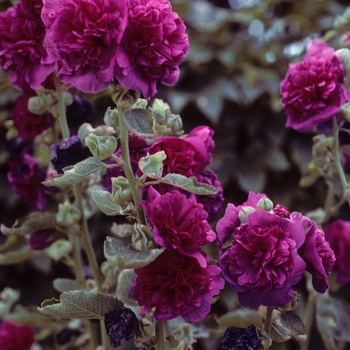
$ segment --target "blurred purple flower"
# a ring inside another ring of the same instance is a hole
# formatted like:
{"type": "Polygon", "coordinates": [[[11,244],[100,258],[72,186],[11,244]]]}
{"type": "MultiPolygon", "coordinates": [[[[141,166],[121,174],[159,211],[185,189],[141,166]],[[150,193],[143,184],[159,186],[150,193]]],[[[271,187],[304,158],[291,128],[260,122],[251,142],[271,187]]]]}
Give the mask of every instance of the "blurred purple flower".
{"type": "Polygon", "coordinates": [[[232,326],[226,329],[223,339],[221,341],[221,350],[258,350],[260,347],[260,339],[259,339],[256,327],[253,325],[251,325],[246,328],[240,328],[232,326]]]}
{"type": "Polygon", "coordinates": [[[285,77],[280,86],[282,104],[287,117],[287,121],[286,126],[302,132],[312,131],[320,123],[326,121],[339,111],[340,107],[349,99],[349,93],[344,86],[345,73],[343,65],[339,57],[335,53],[333,48],[329,47],[327,43],[319,39],[315,39],[309,44],[307,52],[302,62],[294,63],[290,64],[289,69],[285,77]]]}
{"type": "Polygon", "coordinates": [[[200,250],[202,246],[215,240],[216,236],[206,219],[208,215],[203,209],[203,206],[187,199],[185,195],[177,191],[160,194],[151,186],[148,191],[147,200],[141,202],[142,206],[153,229],[154,238],[157,244],[168,249],[173,249],[187,256],[193,257],[197,260],[201,267],[206,267],[207,260],[203,255],[200,250]]]}
{"type": "Polygon", "coordinates": [[[224,282],[219,275],[220,271],[219,266],[207,264],[206,268],[201,267],[196,259],[181,254],[175,251],[165,250],[161,255],[148,265],[141,268],[135,269],[137,277],[130,289],[131,294],[133,297],[143,309],[140,314],[144,315],[153,308],[155,308],[152,318],[159,320],[170,320],[180,315],[186,322],[197,322],[203,319],[210,311],[212,296],[219,294],[220,290],[224,287],[224,282]]]}
{"type": "Polygon", "coordinates": [[[21,154],[8,163],[9,169],[7,176],[13,190],[19,198],[27,203],[31,204],[33,209],[43,209],[46,202],[44,191],[44,187],[41,182],[45,180],[46,173],[40,168],[36,159],[28,154],[21,154]]]}
{"type": "Polygon", "coordinates": [[[112,344],[115,348],[121,345],[121,339],[124,338],[128,340],[132,338],[139,326],[139,322],[136,316],[132,310],[123,306],[122,308],[110,310],[105,316],[105,324],[106,332],[112,341],[112,344]]]}
{"type": "Polygon", "coordinates": [[[90,123],[92,119],[93,111],[91,102],[88,100],[79,96],[75,95],[73,101],[73,103],[67,106],[66,109],[67,120],[71,135],[77,135],[79,127],[84,123],[90,123]]]}
{"type": "Polygon", "coordinates": [[[51,149],[52,158],[51,161],[54,167],[59,174],[63,174],[63,168],[70,165],[73,165],[87,158],[87,148],[81,143],[80,139],[76,136],[71,136],[70,138],[63,140],[58,144],[51,145],[50,149],[51,149]]]}
{"type": "Polygon", "coordinates": [[[14,103],[14,107],[11,112],[11,117],[17,130],[19,134],[23,139],[32,140],[38,135],[48,128],[53,124],[54,120],[53,116],[50,114],[37,115],[32,113],[28,110],[28,102],[30,98],[35,95],[22,95],[17,98],[14,103]]]}
{"type": "Polygon", "coordinates": [[[31,6],[26,0],[23,5],[20,3],[0,13],[0,66],[9,73],[13,85],[17,88],[25,90],[29,86],[34,90],[38,89],[49,74],[53,72],[55,64],[52,58],[48,56],[43,42],[45,33],[45,28],[40,18],[36,18],[35,9],[32,16],[27,16],[31,6]]]}
{"type": "Polygon", "coordinates": [[[16,324],[8,321],[5,321],[0,324],[0,350],[30,350],[34,342],[34,326],[25,326],[16,324]]]}
{"type": "Polygon", "coordinates": [[[197,202],[202,204],[204,210],[209,214],[207,219],[209,222],[215,220],[220,209],[221,209],[224,199],[223,193],[223,189],[219,180],[215,172],[209,169],[204,169],[201,174],[197,176],[198,182],[204,183],[213,186],[217,188],[218,190],[217,194],[213,195],[196,195],[197,202]]]}
{"type": "Polygon", "coordinates": [[[151,1],[143,0],[127,0],[128,6],[128,23],[117,53],[114,74],[120,83],[128,89],[141,90],[146,99],[150,99],[157,91],[156,86],[157,80],[166,85],[174,85],[178,78],[179,74],[179,66],[189,49],[188,37],[185,33],[185,25],[178,15],[172,11],[171,4],[166,0],[155,0],[151,1]]]}
{"type": "Polygon", "coordinates": [[[335,274],[337,283],[341,285],[346,284],[350,282],[350,258],[349,260],[350,252],[350,221],[336,220],[330,224],[324,229],[326,238],[334,252],[336,259],[333,270],[335,274]]]}
{"type": "Polygon", "coordinates": [[[50,246],[50,245],[56,240],[52,239],[51,234],[55,231],[51,229],[45,229],[47,230],[42,230],[31,233],[29,236],[28,242],[32,250],[42,250],[50,246]]]}
{"type": "Polygon", "coordinates": [[[62,66],[58,73],[60,80],[65,83],[70,84],[85,92],[95,92],[108,88],[112,79],[117,48],[123,35],[127,20],[127,6],[125,0],[97,0],[93,1],[85,0],[45,0],[42,12],[42,19],[46,27],[45,41],[48,53],[56,60],[61,60],[62,66]]]}

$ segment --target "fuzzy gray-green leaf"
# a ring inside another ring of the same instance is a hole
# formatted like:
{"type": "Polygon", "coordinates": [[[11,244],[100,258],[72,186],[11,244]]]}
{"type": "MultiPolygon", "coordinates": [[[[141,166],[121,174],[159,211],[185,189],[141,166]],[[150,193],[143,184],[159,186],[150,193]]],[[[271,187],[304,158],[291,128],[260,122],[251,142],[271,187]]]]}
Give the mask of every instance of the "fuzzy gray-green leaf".
{"type": "Polygon", "coordinates": [[[122,215],[126,215],[130,214],[130,210],[128,208],[127,204],[126,204],[122,206],[116,202],[113,198],[112,194],[110,192],[102,190],[96,190],[92,192],[92,197],[95,203],[100,210],[105,214],[109,216],[122,215]]]}
{"type": "Polygon", "coordinates": [[[141,137],[146,138],[155,138],[155,119],[152,113],[145,109],[139,109],[125,110],[124,114],[125,118],[127,124],[135,134],[141,137]]]}

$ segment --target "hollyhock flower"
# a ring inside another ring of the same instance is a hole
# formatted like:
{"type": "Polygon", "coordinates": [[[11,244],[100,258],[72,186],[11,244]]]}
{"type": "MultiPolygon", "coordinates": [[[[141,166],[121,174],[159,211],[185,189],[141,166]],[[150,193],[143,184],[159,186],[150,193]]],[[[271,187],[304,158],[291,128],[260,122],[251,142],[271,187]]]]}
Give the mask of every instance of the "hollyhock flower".
{"type": "Polygon", "coordinates": [[[32,113],[28,110],[28,102],[31,96],[32,95],[22,95],[16,98],[14,107],[11,112],[11,117],[17,130],[19,134],[23,139],[32,140],[38,135],[48,128],[53,124],[54,120],[53,116],[50,114],[37,115],[32,113]]]}
{"type": "Polygon", "coordinates": [[[281,101],[285,112],[287,115],[287,121],[286,126],[296,130],[305,132],[310,131],[317,127],[318,123],[328,120],[339,111],[340,107],[349,99],[349,93],[344,86],[345,73],[343,65],[337,54],[335,54],[334,49],[328,46],[326,42],[316,39],[311,42],[303,61],[290,64],[289,69],[283,81],[281,82],[280,89],[282,97],[281,101]]]}
{"type": "Polygon", "coordinates": [[[21,8],[24,14],[39,22],[43,24],[41,18],[41,13],[43,6],[43,1],[41,0],[21,0],[21,8]]]}
{"type": "Polygon", "coordinates": [[[45,172],[40,168],[36,159],[28,154],[21,154],[9,162],[9,171],[7,176],[13,190],[20,199],[32,205],[33,210],[37,208],[42,209],[46,203],[46,199],[44,193],[44,188],[41,182],[45,180],[45,172]]]}
{"type": "MultiPolygon", "coordinates": [[[[245,223],[235,228],[231,247],[222,251],[218,264],[221,269],[224,278],[238,294],[239,301],[243,307],[257,308],[261,305],[277,308],[287,305],[292,299],[294,295],[292,286],[300,281],[307,265],[298,254],[298,250],[304,242],[305,238],[302,222],[285,219],[261,209],[257,209],[249,214],[245,223]]],[[[221,220],[221,225],[217,227],[219,236],[223,236],[223,231],[228,231],[224,224],[225,222],[232,227],[232,222],[225,217],[221,220]]],[[[235,211],[234,207],[229,207],[224,215],[228,217],[229,209],[235,211]]]]}
{"type": "Polygon", "coordinates": [[[146,99],[150,99],[157,91],[156,86],[157,80],[166,85],[174,85],[178,78],[179,74],[179,66],[189,49],[188,37],[185,33],[185,25],[178,15],[172,11],[171,4],[166,0],[156,0],[152,1],[142,0],[128,0],[128,23],[117,53],[114,74],[116,78],[122,85],[129,89],[136,90],[141,90],[146,99]]]}
{"type": "Polygon", "coordinates": [[[175,173],[189,177],[192,176],[198,176],[210,162],[212,146],[211,147],[212,138],[205,133],[197,133],[199,134],[189,136],[185,138],[173,137],[171,136],[158,138],[154,144],[149,148],[149,154],[154,154],[160,151],[164,151],[167,157],[164,161],[163,176],[169,173],[175,173]]]}
{"type": "Polygon", "coordinates": [[[170,320],[180,315],[186,322],[197,322],[203,319],[210,311],[212,296],[219,294],[220,290],[224,287],[224,282],[219,275],[220,271],[219,267],[209,264],[204,268],[199,265],[197,260],[175,251],[166,250],[150,264],[141,268],[135,269],[137,277],[130,289],[131,294],[141,307],[143,305],[142,316],[155,307],[153,318],[159,320],[170,320]]]}
{"type": "Polygon", "coordinates": [[[43,43],[45,32],[44,26],[41,22],[30,17],[22,11],[27,12],[27,1],[23,7],[20,3],[13,7],[8,8],[5,12],[0,12],[0,66],[9,73],[12,83],[17,88],[26,90],[29,86],[34,90],[38,89],[41,84],[54,69],[54,61],[48,55],[43,43]]]}
{"type": "Polygon", "coordinates": [[[278,216],[282,218],[290,218],[290,213],[287,208],[279,204],[278,204],[273,208],[273,212],[278,216]]]}
{"type": "Polygon", "coordinates": [[[34,326],[24,326],[13,323],[8,321],[5,321],[0,324],[0,348],[3,350],[30,350],[34,342],[34,326]]]}
{"type": "Polygon", "coordinates": [[[221,350],[258,350],[260,347],[260,340],[257,331],[256,327],[253,325],[251,325],[246,328],[240,328],[232,326],[226,329],[223,339],[221,341],[221,350]]]}
{"type": "Polygon", "coordinates": [[[70,84],[85,92],[96,92],[109,87],[113,74],[116,51],[125,29],[127,18],[127,11],[126,0],[97,0],[93,1],[85,0],[45,0],[42,12],[42,19],[46,27],[45,41],[48,53],[56,60],[61,60],[62,66],[58,73],[60,80],[65,83],[70,84]]]}
{"type": "Polygon", "coordinates": [[[132,338],[139,326],[139,322],[136,316],[132,310],[123,306],[122,308],[118,309],[113,309],[108,312],[105,316],[105,326],[107,335],[111,338],[113,347],[117,347],[121,345],[121,339],[124,338],[128,340],[132,338]]]}
{"type": "Polygon", "coordinates": [[[21,153],[25,153],[32,154],[34,147],[33,142],[26,139],[24,139],[18,136],[12,138],[8,141],[6,145],[6,149],[9,154],[10,159],[13,159],[20,155],[21,153]]]}
{"type": "Polygon", "coordinates": [[[211,242],[216,239],[216,235],[211,229],[209,224],[206,220],[208,214],[203,210],[203,206],[190,200],[183,194],[177,191],[160,194],[151,186],[148,191],[147,201],[142,201],[141,204],[153,229],[153,235],[157,244],[168,249],[173,249],[187,256],[196,258],[201,267],[206,267],[207,260],[203,255],[200,250],[203,245],[211,242]]]}
{"type": "Polygon", "coordinates": [[[236,207],[236,206],[230,203],[227,206],[226,212],[222,218],[218,221],[217,226],[218,240],[219,238],[218,245],[221,248],[229,238],[230,239],[236,228],[237,228],[242,224],[238,216],[240,210],[244,207],[251,207],[256,209],[259,201],[263,198],[267,198],[266,194],[256,194],[250,191],[248,197],[247,201],[240,205],[236,207]]]}
{"type": "Polygon", "coordinates": [[[29,245],[32,250],[42,250],[50,246],[50,245],[56,240],[52,239],[51,235],[54,231],[52,229],[48,229],[46,230],[42,230],[31,233],[28,240],[29,245]]]}
{"type": "Polygon", "coordinates": [[[292,213],[292,220],[301,222],[305,231],[305,241],[298,251],[298,253],[306,263],[306,270],[312,274],[312,280],[315,290],[320,293],[324,293],[329,287],[326,276],[330,274],[335,262],[335,255],[329,244],[325,238],[325,233],[320,229],[316,225],[313,221],[304,216],[299,213],[292,213]]]}
{"type": "Polygon", "coordinates": [[[207,221],[211,221],[215,220],[224,200],[223,189],[221,185],[215,172],[209,169],[205,169],[197,178],[198,182],[207,184],[216,187],[218,190],[217,194],[213,195],[196,195],[197,202],[202,204],[204,209],[208,214],[207,221]]]}
{"type": "Polygon", "coordinates": [[[79,96],[74,96],[73,102],[66,107],[66,112],[67,120],[71,135],[77,135],[80,126],[84,123],[90,123],[92,119],[93,113],[92,105],[89,100],[86,99],[79,96]]]}
{"type": "MultiPolygon", "coordinates": [[[[132,169],[135,175],[138,171],[138,163],[141,158],[147,155],[149,148],[144,139],[135,135],[131,135],[128,140],[129,144],[129,149],[130,161],[132,169]]],[[[126,176],[122,167],[114,167],[112,168],[108,168],[106,172],[102,177],[102,184],[105,189],[111,192],[112,189],[111,177],[126,176]]],[[[120,147],[115,153],[116,156],[121,157],[122,151],[120,147]]],[[[116,162],[111,158],[107,159],[107,164],[113,164],[116,162]]]]}
{"type": "Polygon", "coordinates": [[[341,220],[336,220],[326,227],[324,230],[327,241],[328,240],[331,247],[334,251],[336,259],[333,271],[335,272],[336,280],[338,284],[342,285],[346,284],[350,282],[350,258],[349,260],[350,252],[350,222],[341,220]]]}
{"type": "Polygon", "coordinates": [[[50,149],[51,149],[52,158],[51,161],[54,167],[59,174],[63,174],[63,168],[70,165],[73,165],[85,159],[87,154],[87,149],[81,142],[77,136],[73,136],[69,138],[64,140],[63,140],[58,144],[51,145],[50,149]]]}
{"type": "Polygon", "coordinates": [[[214,131],[214,130],[207,126],[198,126],[190,131],[186,138],[187,142],[192,142],[192,138],[193,138],[193,142],[195,146],[198,142],[199,141],[195,139],[198,138],[204,143],[206,149],[207,155],[207,162],[209,165],[212,161],[212,152],[215,146],[215,143],[213,139],[214,131]]]}

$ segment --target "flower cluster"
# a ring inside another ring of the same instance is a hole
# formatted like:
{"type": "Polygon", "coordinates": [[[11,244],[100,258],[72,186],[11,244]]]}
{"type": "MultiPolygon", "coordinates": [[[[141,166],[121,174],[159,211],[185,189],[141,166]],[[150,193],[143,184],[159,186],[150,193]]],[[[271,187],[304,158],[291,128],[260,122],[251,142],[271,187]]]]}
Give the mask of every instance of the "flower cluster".
{"type": "Polygon", "coordinates": [[[248,199],[245,203],[237,207],[232,204],[228,205],[224,217],[217,223],[217,229],[221,251],[219,263],[225,280],[237,291],[240,303],[244,306],[256,308],[262,305],[270,307],[281,307],[287,305],[292,299],[294,294],[292,286],[299,282],[305,270],[310,272],[313,276],[313,284],[316,291],[323,293],[328,288],[327,277],[330,273],[335,261],[334,254],[324,237],[324,232],[318,228],[314,222],[297,212],[289,213],[287,209],[280,205],[273,207],[272,202],[263,194],[256,194],[250,191],[248,199]]]}
{"type": "Polygon", "coordinates": [[[179,65],[187,53],[189,46],[184,23],[172,9],[168,0],[149,1],[145,0],[98,0],[93,2],[86,0],[46,0],[42,6],[41,1],[33,2],[24,0],[15,6],[0,14],[0,27],[1,31],[0,46],[0,66],[9,72],[14,86],[22,89],[31,88],[37,90],[57,65],[59,78],[63,83],[70,84],[85,92],[95,92],[108,88],[113,77],[129,89],[141,90],[147,99],[156,93],[156,85],[158,81],[167,85],[172,85],[177,81],[179,73],[179,65]]]}
{"type": "Polygon", "coordinates": [[[307,52],[302,62],[294,63],[290,64],[289,69],[283,81],[281,82],[280,89],[282,97],[281,101],[285,112],[287,115],[287,126],[303,132],[312,131],[320,123],[328,120],[337,113],[342,105],[349,100],[349,91],[344,87],[345,72],[343,64],[339,57],[334,51],[334,49],[328,46],[326,42],[316,39],[309,44],[307,52]]]}
{"type": "Polygon", "coordinates": [[[207,256],[202,251],[202,246],[214,241],[216,237],[208,222],[208,211],[214,217],[221,206],[223,198],[221,185],[217,180],[215,173],[205,169],[212,159],[211,153],[214,147],[213,137],[213,130],[207,127],[198,127],[183,138],[173,136],[157,138],[148,150],[149,155],[162,151],[167,155],[163,163],[163,176],[172,173],[206,179],[205,183],[218,186],[219,195],[213,195],[204,205],[199,203],[198,196],[192,195],[173,186],[159,184],[145,189],[145,199],[141,203],[149,223],[152,229],[154,241],[166,250],[157,259],[147,266],[135,270],[137,277],[131,288],[131,294],[143,308],[142,315],[155,308],[153,317],[160,320],[169,320],[181,315],[186,321],[196,322],[202,319],[209,313],[211,298],[223,288],[224,282],[219,276],[220,270],[217,266],[209,264],[207,256]]]}

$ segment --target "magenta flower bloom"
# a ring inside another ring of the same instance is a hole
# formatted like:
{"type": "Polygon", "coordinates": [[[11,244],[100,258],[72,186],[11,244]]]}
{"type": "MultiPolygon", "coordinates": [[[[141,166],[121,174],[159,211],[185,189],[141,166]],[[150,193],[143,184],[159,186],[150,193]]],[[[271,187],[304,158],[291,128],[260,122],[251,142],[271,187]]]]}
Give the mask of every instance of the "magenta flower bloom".
{"type": "Polygon", "coordinates": [[[0,348],[3,350],[30,350],[34,342],[34,326],[24,326],[13,323],[8,321],[5,321],[0,324],[0,348]]]}
{"type": "Polygon", "coordinates": [[[178,15],[172,11],[171,4],[166,0],[128,0],[128,23],[121,44],[118,49],[114,74],[121,84],[129,89],[138,90],[142,92],[146,99],[150,99],[157,91],[156,86],[157,80],[166,85],[174,85],[178,78],[179,74],[179,66],[189,49],[188,37],[185,33],[185,25],[178,15]]]}
{"type": "Polygon", "coordinates": [[[326,238],[328,240],[331,247],[334,251],[336,259],[333,271],[335,272],[336,280],[338,284],[342,285],[346,284],[350,282],[350,258],[349,260],[350,252],[350,222],[341,220],[336,220],[329,225],[324,229],[326,238]]]}
{"type": "Polygon", "coordinates": [[[219,262],[225,280],[237,291],[241,305],[246,307],[257,308],[261,305],[272,307],[281,307],[287,305],[292,299],[294,295],[292,286],[299,282],[306,267],[305,263],[299,255],[297,251],[303,243],[305,238],[304,230],[301,223],[281,218],[264,210],[258,209],[249,215],[246,222],[235,229],[231,247],[222,253],[219,262]]]}
{"type": "Polygon", "coordinates": [[[25,90],[29,87],[35,90],[39,88],[49,74],[53,72],[55,65],[53,59],[49,57],[44,46],[44,41],[45,29],[40,19],[33,19],[34,15],[30,17],[28,15],[29,8],[27,2],[23,6],[23,11],[20,3],[13,7],[8,8],[5,12],[0,12],[0,66],[9,73],[13,85],[17,88],[25,90]]]}
{"type": "Polygon", "coordinates": [[[20,136],[24,139],[28,140],[32,140],[38,135],[48,128],[53,124],[54,120],[53,116],[50,114],[37,115],[32,113],[28,110],[28,102],[31,96],[32,95],[22,95],[15,99],[14,106],[11,112],[11,117],[18,132],[20,136]]]}
{"type": "Polygon", "coordinates": [[[201,267],[205,267],[207,263],[207,259],[205,258],[200,250],[202,246],[215,240],[217,235],[212,231],[207,219],[208,215],[203,209],[203,206],[190,200],[183,194],[177,191],[160,194],[151,186],[148,191],[147,201],[142,201],[141,204],[153,229],[154,238],[157,244],[168,249],[173,249],[187,256],[196,258],[201,267]]]}
{"type": "Polygon", "coordinates": [[[215,146],[215,143],[213,139],[214,131],[214,130],[207,126],[198,126],[190,131],[186,138],[187,142],[191,142],[195,145],[199,144],[198,143],[198,140],[195,138],[199,138],[204,144],[206,149],[207,155],[207,162],[209,165],[212,161],[212,152],[215,146]]]}
{"type": "Polygon", "coordinates": [[[215,265],[208,264],[205,268],[201,267],[196,259],[181,254],[175,251],[165,250],[158,258],[148,265],[135,270],[137,277],[130,289],[131,295],[143,308],[141,315],[145,314],[153,308],[155,308],[152,318],[159,320],[169,320],[181,315],[186,322],[197,322],[203,319],[210,311],[212,296],[219,294],[220,290],[224,287],[224,282],[219,275],[221,269],[215,265]]]}
{"type": "Polygon", "coordinates": [[[312,280],[315,290],[320,293],[324,293],[329,287],[327,279],[327,275],[330,275],[335,262],[335,255],[329,244],[325,238],[325,233],[320,229],[316,225],[313,221],[304,216],[299,213],[292,213],[292,220],[301,221],[305,231],[305,241],[298,251],[298,253],[306,263],[306,270],[312,274],[313,278],[312,280]]]}
{"type": "Polygon", "coordinates": [[[40,168],[36,159],[28,154],[22,154],[12,160],[8,163],[9,169],[7,176],[13,190],[20,199],[32,205],[32,209],[43,209],[46,202],[44,191],[44,187],[41,182],[45,180],[45,172],[40,168]]]}
{"type": "Polygon", "coordinates": [[[237,228],[242,224],[238,216],[241,209],[248,206],[256,209],[258,204],[259,200],[263,198],[267,198],[266,194],[256,194],[250,191],[248,197],[247,201],[237,207],[229,202],[226,211],[223,217],[219,220],[217,224],[218,242],[218,246],[221,247],[227,240],[231,238],[234,233],[236,228],[237,228]]]}
{"type": "Polygon", "coordinates": [[[317,39],[312,41],[302,62],[290,64],[289,69],[285,77],[280,86],[280,90],[282,97],[281,101],[285,112],[287,116],[287,121],[286,126],[302,132],[312,131],[320,123],[328,120],[339,111],[340,107],[349,99],[349,93],[344,86],[345,71],[342,63],[339,57],[335,54],[334,50],[321,40],[317,39]]]}
{"type": "Polygon", "coordinates": [[[117,48],[123,35],[127,20],[127,8],[125,0],[97,0],[93,1],[85,0],[44,0],[44,6],[42,12],[42,18],[46,28],[45,41],[48,53],[56,60],[61,60],[62,66],[58,73],[58,77],[65,83],[70,84],[85,92],[95,92],[108,88],[112,79],[117,48]]]}

